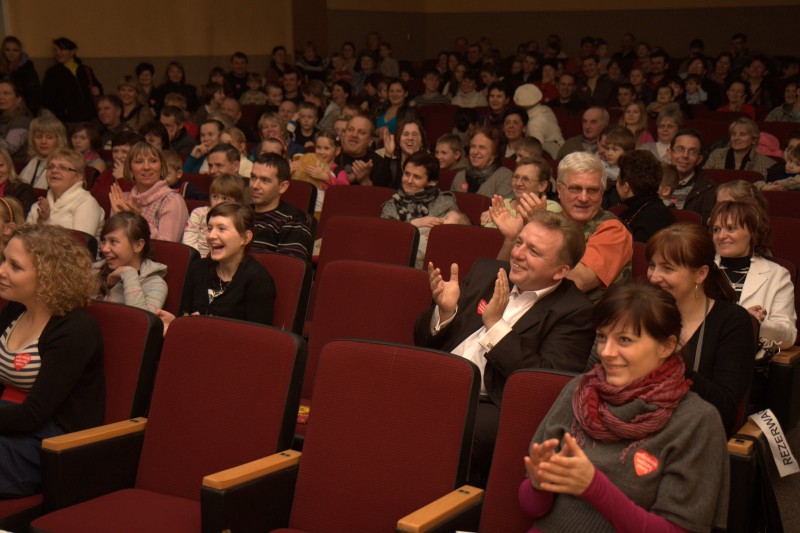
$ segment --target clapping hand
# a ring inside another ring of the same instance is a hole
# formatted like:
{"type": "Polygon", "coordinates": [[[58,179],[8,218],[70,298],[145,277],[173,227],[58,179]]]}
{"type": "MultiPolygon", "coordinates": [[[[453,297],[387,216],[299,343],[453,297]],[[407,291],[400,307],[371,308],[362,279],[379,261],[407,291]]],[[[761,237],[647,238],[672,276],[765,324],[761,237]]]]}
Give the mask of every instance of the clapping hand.
{"type": "Polygon", "coordinates": [[[502,319],[505,310],[509,302],[509,293],[510,293],[507,275],[505,269],[499,269],[492,297],[484,309],[482,316],[483,323],[487,330],[494,326],[498,321],[502,319]]]}
{"type": "MultiPolygon", "coordinates": [[[[561,493],[579,496],[584,493],[591,483],[596,469],[572,436],[567,432],[564,437],[564,445],[559,453],[553,454],[545,461],[539,461],[535,468],[536,476],[530,475],[534,487],[556,493],[561,493]]],[[[533,459],[526,457],[524,462],[530,474],[529,461],[533,464],[533,459]]]]}
{"type": "Polygon", "coordinates": [[[434,267],[433,263],[428,263],[428,269],[429,277],[432,294],[432,299],[439,309],[440,322],[444,322],[455,314],[460,293],[458,274],[458,265],[454,263],[451,267],[450,277],[449,281],[444,281],[440,269],[434,267]]]}

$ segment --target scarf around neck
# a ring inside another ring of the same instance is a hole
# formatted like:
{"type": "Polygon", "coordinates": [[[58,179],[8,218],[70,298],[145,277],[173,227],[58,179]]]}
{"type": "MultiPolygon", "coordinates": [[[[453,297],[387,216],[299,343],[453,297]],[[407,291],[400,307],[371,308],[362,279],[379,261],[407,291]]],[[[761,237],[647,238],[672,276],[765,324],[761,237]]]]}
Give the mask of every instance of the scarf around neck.
{"type": "Polygon", "coordinates": [[[468,185],[468,190],[465,192],[476,193],[481,185],[487,180],[499,169],[501,165],[499,159],[495,157],[495,160],[487,167],[483,169],[475,169],[469,161],[465,170],[466,181],[468,185]]]}
{"type": "Polygon", "coordinates": [[[438,197],[439,193],[438,185],[428,185],[423,190],[413,194],[409,194],[400,189],[392,196],[392,200],[398,212],[399,217],[401,221],[405,222],[429,215],[429,205],[438,197]]]}
{"type": "Polygon", "coordinates": [[[602,364],[597,364],[592,370],[581,377],[572,399],[574,415],[573,430],[580,445],[585,440],[584,432],[594,439],[603,442],[615,442],[621,440],[635,441],[624,449],[619,460],[624,461],[629,451],[663,428],[688,391],[692,382],[686,378],[683,358],[674,354],[662,365],[645,376],[623,387],[616,387],[608,384],[602,364]],[[620,417],[623,409],[627,414],[620,417]]]}
{"type": "Polygon", "coordinates": [[[743,157],[739,167],[737,169],[735,165],[735,154],[733,149],[729,148],[726,154],[725,169],[730,169],[745,170],[747,166],[751,160],[752,149],[748,151],[746,155],[743,157]]]}

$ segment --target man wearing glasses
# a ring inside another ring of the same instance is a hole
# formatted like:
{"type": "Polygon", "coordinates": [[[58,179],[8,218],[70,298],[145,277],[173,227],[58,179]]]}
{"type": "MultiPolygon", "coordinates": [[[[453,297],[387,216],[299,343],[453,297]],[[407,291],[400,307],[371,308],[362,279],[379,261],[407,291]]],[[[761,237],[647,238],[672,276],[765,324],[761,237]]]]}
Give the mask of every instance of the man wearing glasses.
{"type": "Polygon", "coordinates": [[[670,200],[673,207],[696,212],[700,214],[704,224],[709,219],[711,211],[716,203],[716,192],[717,184],[712,180],[702,173],[703,151],[702,138],[696,130],[685,129],[678,132],[673,139],[667,152],[667,157],[677,170],[679,178],[678,184],[673,191],[670,200]]]}

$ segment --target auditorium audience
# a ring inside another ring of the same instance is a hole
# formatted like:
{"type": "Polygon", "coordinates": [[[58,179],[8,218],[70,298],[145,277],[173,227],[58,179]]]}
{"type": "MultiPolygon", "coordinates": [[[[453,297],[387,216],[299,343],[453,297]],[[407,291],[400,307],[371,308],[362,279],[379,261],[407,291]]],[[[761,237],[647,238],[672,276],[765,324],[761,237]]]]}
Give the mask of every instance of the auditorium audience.
{"type": "MultiPolygon", "coordinates": [[[[87,167],[93,167],[98,173],[102,173],[106,168],[106,164],[99,153],[100,147],[100,139],[97,127],[93,123],[87,122],[82,123],[77,123],[70,128],[69,135],[69,147],[82,155],[87,167]]],[[[92,183],[87,182],[87,189],[91,189],[92,183]]]]}
{"type": "MultiPolygon", "coordinates": [[[[532,195],[546,202],[546,210],[559,213],[563,210],[558,202],[547,199],[546,195],[551,178],[551,169],[549,164],[539,157],[524,157],[517,160],[516,167],[511,181],[514,198],[499,198],[495,197],[498,201],[502,201],[504,207],[508,210],[512,217],[522,216],[517,209],[520,202],[528,195],[532,195]]],[[[481,225],[488,228],[497,228],[491,217],[491,210],[486,210],[481,215],[481,225]]]]}
{"type": "Polygon", "coordinates": [[[0,314],[0,357],[3,361],[2,392],[0,399],[0,438],[5,459],[0,477],[0,492],[8,499],[41,493],[40,452],[42,439],[99,426],[104,420],[106,395],[103,371],[103,341],[100,329],[92,316],[83,309],[97,291],[96,279],[91,270],[91,259],[86,247],[75,240],[64,230],[51,225],[23,225],[18,227],[3,251],[4,260],[0,265],[0,297],[8,303],[0,314]]]}
{"type": "Polygon", "coordinates": [[[673,138],[668,153],[668,157],[678,172],[679,180],[669,199],[670,204],[677,209],[682,209],[696,212],[701,215],[704,224],[705,224],[716,201],[715,193],[717,184],[703,173],[701,166],[703,159],[703,141],[699,133],[693,130],[679,130],[673,138]]]}
{"type": "Polygon", "coordinates": [[[609,123],[609,113],[605,108],[599,107],[592,107],[583,112],[582,123],[582,135],[578,135],[570,138],[562,145],[558,153],[558,159],[562,159],[569,154],[576,152],[588,152],[593,154],[597,152],[598,148],[598,141],[603,130],[609,123]]]}
{"type": "Polygon", "coordinates": [[[165,80],[153,93],[155,110],[160,111],[166,105],[165,98],[171,93],[176,93],[182,96],[186,99],[187,110],[191,113],[195,112],[199,106],[196,87],[186,82],[185,70],[180,62],[176,61],[172,61],[168,63],[165,74],[165,80]]]}
{"type": "Polygon", "coordinates": [[[42,105],[50,111],[62,122],[83,122],[91,120],[96,116],[95,109],[95,98],[103,94],[103,87],[95,76],[93,70],[81,61],[76,54],[78,47],[76,43],[64,36],[53,40],[55,64],[46,70],[42,84],[42,105]]]}
{"type": "Polygon", "coordinates": [[[35,115],[39,112],[42,104],[42,94],[39,76],[33,62],[23,48],[22,42],[16,36],[8,35],[2,40],[2,54],[0,54],[0,70],[13,83],[29,111],[35,115]]]}
{"type": "Polygon", "coordinates": [[[148,222],[140,215],[128,212],[119,212],[106,221],[101,233],[100,253],[102,260],[94,264],[93,268],[97,275],[100,288],[99,297],[104,300],[140,308],[154,313],[163,307],[168,289],[165,278],[168,266],[150,260],[150,232],[148,222]]]}
{"type": "Polygon", "coordinates": [[[637,242],[646,243],[653,234],[660,230],[669,226],[675,222],[674,214],[659,198],[658,191],[662,178],[662,164],[649,152],[638,150],[621,156],[619,160],[619,174],[616,183],[616,190],[626,210],[619,215],[620,220],[624,223],[633,235],[633,240],[637,242]]]}
{"type": "Polygon", "coordinates": [[[726,528],[730,475],[726,441],[718,413],[690,389],[691,383],[682,354],[681,314],[672,297],[658,288],[637,284],[613,288],[594,310],[594,324],[597,330],[599,362],[589,371],[566,385],[535,432],[524,463],[528,476],[519,484],[518,495],[522,510],[536,521],[531,531],[707,531],[726,528]]]}
{"type": "Polygon", "coordinates": [[[684,119],[683,115],[680,110],[672,108],[668,108],[658,114],[656,119],[657,137],[656,141],[638,145],[638,149],[647,150],[664,162],[669,162],[668,151],[673,139],[679,130],[683,129],[684,119]]]}
{"type": "Polygon", "coordinates": [[[244,183],[238,175],[224,172],[214,179],[210,185],[209,206],[204,206],[194,209],[190,215],[182,237],[182,243],[197,249],[201,258],[207,257],[210,251],[207,239],[208,231],[208,214],[211,209],[224,202],[230,202],[244,206],[244,183]]]}
{"type": "Polygon", "coordinates": [[[550,108],[542,104],[543,94],[537,86],[530,84],[519,86],[514,95],[514,103],[527,111],[527,120],[526,135],[538,139],[541,143],[543,148],[551,157],[555,158],[564,144],[564,139],[557,118],[550,108]]]}

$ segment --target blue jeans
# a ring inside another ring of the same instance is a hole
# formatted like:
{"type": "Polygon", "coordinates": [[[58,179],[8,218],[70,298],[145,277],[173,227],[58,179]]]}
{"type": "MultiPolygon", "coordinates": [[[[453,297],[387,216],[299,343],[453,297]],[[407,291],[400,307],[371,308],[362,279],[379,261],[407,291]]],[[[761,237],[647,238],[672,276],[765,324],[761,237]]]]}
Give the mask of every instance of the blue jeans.
{"type": "MultiPolygon", "coordinates": [[[[43,439],[63,434],[64,432],[53,420],[49,420],[33,434],[22,434],[0,435],[0,498],[14,498],[32,495],[41,491],[40,454],[41,443],[43,439]]],[[[0,409],[6,406],[16,405],[8,401],[0,400],[0,409]]]]}

